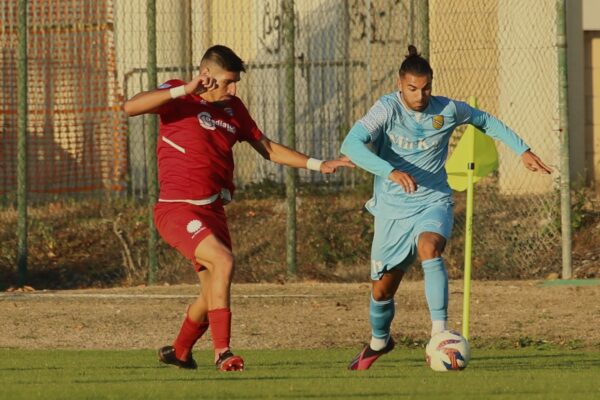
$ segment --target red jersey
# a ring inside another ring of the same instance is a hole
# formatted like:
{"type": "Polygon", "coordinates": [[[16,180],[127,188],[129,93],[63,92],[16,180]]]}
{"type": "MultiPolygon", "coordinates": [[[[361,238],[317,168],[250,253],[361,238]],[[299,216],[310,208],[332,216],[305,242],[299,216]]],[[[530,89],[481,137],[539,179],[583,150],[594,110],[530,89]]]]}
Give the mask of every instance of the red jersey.
{"type": "MultiPolygon", "coordinates": [[[[158,171],[160,187],[160,199],[185,201],[206,199],[226,189],[232,194],[234,190],[233,178],[234,164],[232,148],[237,141],[256,141],[261,139],[263,135],[240,99],[234,96],[223,109],[215,106],[196,95],[187,95],[172,100],[159,108],[160,126],[157,144],[158,171]]],[[[169,80],[158,88],[167,89],[185,84],[180,80],[169,80]]]]}

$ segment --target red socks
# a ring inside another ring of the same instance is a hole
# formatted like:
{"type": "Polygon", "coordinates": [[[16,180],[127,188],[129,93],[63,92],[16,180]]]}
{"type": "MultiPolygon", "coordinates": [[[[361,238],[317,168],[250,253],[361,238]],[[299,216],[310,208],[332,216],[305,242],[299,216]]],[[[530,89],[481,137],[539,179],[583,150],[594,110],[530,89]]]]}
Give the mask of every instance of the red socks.
{"type": "Polygon", "coordinates": [[[186,360],[193,347],[198,340],[206,331],[210,325],[212,339],[214,348],[219,349],[229,348],[231,333],[231,312],[229,308],[223,308],[208,311],[208,322],[195,322],[186,317],[181,327],[178,335],[173,345],[175,349],[176,357],[180,360],[186,360]]]}
{"type": "Polygon", "coordinates": [[[187,358],[191,350],[199,338],[205,333],[209,326],[209,322],[193,322],[187,315],[180,329],[180,331],[173,345],[176,356],[179,360],[185,361],[187,358]]]}
{"type": "Polygon", "coordinates": [[[220,349],[229,348],[231,333],[231,312],[229,308],[222,308],[208,311],[208,318],[210,326],[213,345],[215,349],[220,349]]]}

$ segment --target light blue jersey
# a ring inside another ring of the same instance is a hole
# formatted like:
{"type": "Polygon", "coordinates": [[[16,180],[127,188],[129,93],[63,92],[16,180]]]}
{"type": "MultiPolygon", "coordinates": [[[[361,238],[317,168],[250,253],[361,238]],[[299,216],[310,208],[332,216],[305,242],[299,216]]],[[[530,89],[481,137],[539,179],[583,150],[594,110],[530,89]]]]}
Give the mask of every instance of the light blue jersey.
{"type": "Polygon", "coordinates": [[[500,121],[486,112],[473,108],[466,103],[439,96],[431,96],[427,108],[421,112],[410,110],[401,102],[401,92],[394,92],[381,97],[362,119],[355,124],[343,142],[341,152],[346,155],[357,165],[375,175],[373,197],[367,202],[366,207],[374,216],[389,219],[402,219],[409,218],[435,203],[452,204],[452,192],[447,182],[447,175],[444,167],[448,153],[448,146],[451,135],[457,126],[469,123],[477,127],[489,136],[501,141],[519,155],[530,148],[513,131],[500,121]],[[406,193],[401,186],[387,178],[394,169],[411,175],[416,181],[418,187],[415,193],[406,193]],[[367,147],[370,142],[372,150],[367,147]]]}

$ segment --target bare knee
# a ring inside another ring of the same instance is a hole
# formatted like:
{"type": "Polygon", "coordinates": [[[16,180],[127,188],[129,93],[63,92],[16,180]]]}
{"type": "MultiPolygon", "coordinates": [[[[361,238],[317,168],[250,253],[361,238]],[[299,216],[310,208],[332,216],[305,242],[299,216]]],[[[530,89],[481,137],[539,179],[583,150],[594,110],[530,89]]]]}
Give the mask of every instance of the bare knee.
{"type": "Polygon", "coordinates": [[[442,252],[434,243],[430,242],[426,242],[424,243],[419,245],[418,249],[418,253],[421,260],[425,260],[434,258],[439,257],[441,256],[442,252]]]}
{"type": "Polygon", "coordinates": [[[396,292],[391,289],[386,287],[383,287],[373,286],[372,291],[372,296],[375,301],[383,301],[388,300],[394,297],[395,293],[396,292]]]}
{"type": "Polygon", "coordinates": [[[375,301],[385,301],[393,298],[398,289],[398,288],[403,277],[404,273],[401,269],[397,268],[391,271],[384,274],[380,280],[372,282],[372,296],[375,301]]]}
{"type": "Polygon", "coordinates": [[[234,257],[231,249],[216,237],[212,235],[208,235],[202,242],[200,242],[195,251],[195,261],[200,265],[204,266],[209,272],[211,282],[218,285],[224,279],[231,279],[233,273],[234,263],[234,257]]]}
{"type": "Polygon", "coordinates": [[[445,247],[446,242],[445,238],[438,234],[429,232],[421,234],[419,238],[417,249],[419,257],[422,260],[433,259],[431,258],[441,257],[445,247]]]}
{"type": "Polygon", "coordinates": [[[230,282],[232,280],[233,276],[235,262],[233,254],[229,251],[228,253],[223,255],[223,256],[216,264],[215,273],[221,275],[225,279],[230,282]]]}
{"type": "Polygon", "coordinates": [[[224,249],[221,251],[217,252],[214,256],[207,260],[205,257],[196,257],[196,261],[200,264],[205,266],[210,272],[211,276],[213,280],[217,277],[228,279],[231,279],[234,270],[234,266],[235,262],[233,254],[228,249],[224,249]]]}

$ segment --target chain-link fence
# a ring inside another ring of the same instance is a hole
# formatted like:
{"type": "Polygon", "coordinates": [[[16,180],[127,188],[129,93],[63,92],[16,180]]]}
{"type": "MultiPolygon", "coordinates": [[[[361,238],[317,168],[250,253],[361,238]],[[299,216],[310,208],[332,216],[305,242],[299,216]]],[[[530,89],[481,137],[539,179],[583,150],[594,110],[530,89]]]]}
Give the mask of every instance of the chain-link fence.
{"type": "MultiPolygon", "coordinates": [[[[557,12],[554,0],[529,2],[517,1],[430,1],[430,26],[431,62],[435,71],[434,92],[458,99],[465,99],[472,94],[478,98],[478,106],[498,117],[520,135],[544,161],[556,169],[560,168],[560,161],[557,54],[557,12]]],[[[503,145],[499,144],[500,169],[493,177],[484,181],[475,188],[474,243],[477,255],[474,264],[476,278],[478,268],[492,270],[497,277],[505,276],[504,269],[514,270],[515,265],[524,274],[549,272],[548,266],[560,264],[561,256],[560,211],[558,186],[553,180],[559,178],[559,172],[551,176],[530,173],[523,168],[519,158],[503,145]]],[[[455,221],[454,239],[448,251],[462,253],[465,217],[462,197],[457,196],[457,211],[455,221]]]]}
{"type": "MultiPolygon", "coordinates": [[[[65,0],[57,2],[30,1],[28,7],[28,135],[28,191],[39,199],[54,195],[124,189],[127,147],[124,115],[120,111],[121,93],[117,80],[112,5],[110,1],[94,1],[65,0]]],[[[9,195],[16,190],[17,140],[17,56],[17,1],[1,1],[0,18],[2,22],[0,64],[2,71],[0,106],[0,128],[2,132],[0,140],[0,195],[9,195]]]]}
{"type": "MultiPolygon", "coordinates": [[[[299,150],[320,158],[338,157],[341,140],[354,120],[371,105],[378,95],[393,89],[400,57],[409,42],[421,44],[423,35],[416,22],[425,12],[418,1],[385,1],[373,2],[354,0],[336,1],[303,0],[295,2],[295,50],[296,58],[295,89],[297,144],[299,150]]],[[[175,77],[187,79],[196,72],[202,53],[212,44],[221,43],[234,49],[247,63],[247,73],[243,76],[238,95],[244,100],[261,129],[273,140],[284,142],[284,49],[282,3],[278,0],[183,1],[157,1],[157,37],[159,82],[175,77]]],[[[144,15],[146,0],[115,1],[116,28],[119,75],[126,97],[146,88],[146,37],[144,15]]],[[[258,154],[246,146],[237,146],[236,151],[236,182],[240,185],[268,180],[283,182],[282,168],[272,163],[264,163],[258,154]]],[[[145,173],[143,154],[144,118],[129,120],[131,188],[135,193],[144,193],[145,173]]],[[[320,176],[304,171],[300,173],[302,180],[322,179],[320,176]]]]}
{"type": "MultiPolygon", "coordinates": [[[[340,143],[354,121],[362,116],[379,96],[395,90],[397,71],[409,43],[415,44],[431,61],[434,71],[434,94],[466,100],[471,94],[477,97],[479,106],[509,124],[545,160],[557,168],[560,155],[556,33],[557,13],[554,0],[519,1],[479,0],[295,0],[294,7],[296,148],[319,159],[339,156],[340,143]]],[[[148,88],[148,45],[147,0],[66,0],[56,1],[30,0],[28,8],[29,144],[29,190],[31,203],[45,198],[41,195],[92,192],[125,194],[144,203],[148,186],[146,141],[149,133],[147,116],[126,119],[120,109],[123,100],[148,88]]],[[[158,83],[173,78],[189,79],[195,74],[202,54],[209,46],[219,43],[233,48],[248,64],[238,93],[263,131],[272,139],[284,143],[285,42],[281,0],[156,0],[156,39],[158,83]]],[[[519,159],[500,145],[500,170],[477,187],[475,200],[474,245],[482,259],[474,264],[477,279],[477,267],[498,269],[497,276],[502,277],[502,265],[520,265],[523,271],[545,271],[560,265],[560,212],[557,186],[551,177],[530,174],[519,165],[519,159]]],[[[0,181],[3,203],[11,205],[16,188],[16,90],[16,1],[0,0],[3,85],[0,100],[0,181]]],[[[283,182],[283,168],[263,161],[249,146],[236,146],[236,184],[241,188],[252,183],[283,182]]],[[[367,176],[355,171],[328,178],[326,187],[349,187],[367,176]]],[[[460,254],[464,220],[459,194],[453,244],[449,254],[460,254]]],[[[299,171],[301,182],[322,181],[322,175],[299,171]]]]}

